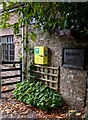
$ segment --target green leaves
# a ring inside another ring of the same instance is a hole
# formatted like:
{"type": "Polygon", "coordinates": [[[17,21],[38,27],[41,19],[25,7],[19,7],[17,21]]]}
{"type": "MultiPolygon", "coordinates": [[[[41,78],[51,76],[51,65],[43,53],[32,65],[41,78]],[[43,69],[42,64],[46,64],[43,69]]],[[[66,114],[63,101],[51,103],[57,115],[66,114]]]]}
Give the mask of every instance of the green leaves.
{"type": "Polygon", "coordinates": [[[14,28],[14,32],[15,34],[19,33],[19,23],[15,23],[13,27],[14,28]]]}
{"type": "MultiPolygon", "coordinates": [[[[5,11],[4,12],[4,16],[3,18],[4,22],[8,21],[8,19],[10,15],[8,11],[10,9],[14,6],[14,5],[19,4],[19,7],[16,8],[17,11],[15,12],[19,14],[19,15],[23,14],[24,18],[22,20],[18,20],[18,23],[29,27],[30,25],[31,20],[36,17],[37,25],[43,28],[44,32],[49,32],[51,35],[57,28],[58,30],[58,26],[62,27],[60,28],[62,29],[67,28],[65,29],[70,29],[79,33],[80,38],[83,38],[88,36],[88,7],[88,3],[84,3],[77,2],[79,3],[69,2],[63,2],[59,3],[55,2],[24,2],[24,6],[25,6],[23,9],[19,2],[15,3],[13,2],[6,4],[4,1],[3,3],[3,7],[5,11]]],[[[35,37],[34,33],[30,33],[30,37],[35,43],[36,39],[36,35],[35,37]]],[[[36,24],[33,25],[36,26],[36,24]]],[[[20,28],[20,25],[19,26],[20,28]]],[[[14,28],[15,30],[15,27],[14,28]]]]}
{"type": "Polygon", "coordinates": [[[16,85],[16,88],[13,92],[14,96],[19,100],[25,102],[27,104],[31,104],[31,105],[40,109],[45,110],[54,109],[61,106],[62,104],[63,106],[63,99],[61,95],[57,92],[51,89],[47,86],[42,83],[43,82],[37,82],[39,81],[32,82],[31,80],[27,80],[27,81],[19,83],[16,85]]]}
{"type": "Polygon", "coordinates": [[[37,35],[33,32],[30,33],[30,38],[32,41],[36,42],[37,35]]]}

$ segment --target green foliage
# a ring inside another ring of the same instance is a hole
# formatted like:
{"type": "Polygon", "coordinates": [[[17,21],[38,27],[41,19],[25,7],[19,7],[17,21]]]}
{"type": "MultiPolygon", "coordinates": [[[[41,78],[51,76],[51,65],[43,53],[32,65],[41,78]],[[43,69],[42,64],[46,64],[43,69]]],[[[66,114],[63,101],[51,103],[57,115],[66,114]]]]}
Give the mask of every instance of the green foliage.
{"type": "Polygon", "coordinates": [[[34,66],[34,62],[33,61],[29,63],[28,67],[28,71],[30,74],[30,76],[33,82],[34,80],[35,82],[35,78],[37,81],[40,77],[40,74],[38,72],[37,74],[34,72],[32,71],[36,71],[37,68],[34,66]]]}
{"type": "Polygon", "coordinates": [[[88,120],[88,111],[87,113],[86,111],[84,120],[88,120]]]}
{"type": "Polygon", "coordinates": [[[30,37],[35,43],[36,41],[36,37],[37,37],[35,33],[33,32],[30,33],[30,37]]]}
{"type": "MultiPolygon", "coordinates": [[[[74,32],[77,33],[80,37],[81,38],[87,37],[88,35],[88,6],[88,2],[82,2],[84,3],[76,2],[44,2],[24,2],[24,6],[26,6],[23,8],[19,5],[20,6],[15,9],[17,9],[16,14],[17,12],[20,16],[22,12],[23,16],[24,14],[24,18],[21,17],[18,21],[18,22],[19,23],[14,25],[16,26],[20,25],[27,24],[27,26],[30,26],[30,24],[33,18],[36,18],[37,24],[36,26],[39,27],[39,26],[44,28],[42,29],[46,32],[50,32],[48,33],[52,34],[52,32],[55,32],[56,28],[57,30],[59,25],[61,29],[65,29],[63,28],[69,29],[74,32]]],[[[15,3],[11,2],[11,3],[9,2],[7,7],[6,3],[3,3],[4,10],[5,10],[4,14],[4,18],[7,22],[8,18],[7,15],[9,15],[8,10],[12,8],[12,6],[17,5],[15,4],[21,4],[18,2],[15,3]]],[[[35,36],[34,34],[30,34],[33,41],[35,41],[35,36]]],[[[13,27],[15,28],[17,27],[13,27]]]]}
{"type": "Polygon", "coordinates": [[[5,22],[3,22],[1,26],[1,28],[9,28],[10,26],[10,24],[5,22]]]}
{"type": "Polygon", "coordinates": [[[49,87],[45,85],[44,86],[42,82],[37,82],[39,81],[33,82],[30,81],[32,80],[27,80],[27,81],[19,83],[16,85],[16,88],[13,92],[14,96],[19,100],[26,103],[27,104],[31,104],[33,106],[43,110],[48,110],[57,108],[62,106],[63,102],[63,99],[61,95],[57,92],[49,88],[49,87]]]}

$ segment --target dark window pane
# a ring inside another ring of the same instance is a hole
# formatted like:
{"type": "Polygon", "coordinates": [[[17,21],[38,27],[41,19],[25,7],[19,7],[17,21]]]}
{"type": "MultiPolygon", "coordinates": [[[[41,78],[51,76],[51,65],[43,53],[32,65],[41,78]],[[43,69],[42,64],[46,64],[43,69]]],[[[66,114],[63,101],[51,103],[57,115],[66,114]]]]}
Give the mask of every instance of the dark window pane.
{"type": "Polygon", "coordinates": [[[10,50],[10,45],[8,45],[8,50],[10,50]]]}
{"type": "Polygon", "coordinates": [[[2,37],[2,43],[7,43],[7,37],[2,37]]]}
{"type": "Polygon", "coordinates": [[[0,43],[2,38],[3,37],[0,37],[0,43]]]}
{"type": "Polygon", "coordinates": [[[10,51],[10,55],[14,55],[14,51],[10,51]]]}
{"type": "Polygon", "coordinates": [[[10,57],[10,60],[14,60],[14,56],[12,54],[10,57]]]}
{"type": "Polygon", "coordinates": [[[8,56],[6,54],[4,57],[5,60],[8,60],[8,56]]]}
{"type": "Polygon", "coordinates": [[[14,49],[14,44],[10,44],[10,49],[14,49]]]}

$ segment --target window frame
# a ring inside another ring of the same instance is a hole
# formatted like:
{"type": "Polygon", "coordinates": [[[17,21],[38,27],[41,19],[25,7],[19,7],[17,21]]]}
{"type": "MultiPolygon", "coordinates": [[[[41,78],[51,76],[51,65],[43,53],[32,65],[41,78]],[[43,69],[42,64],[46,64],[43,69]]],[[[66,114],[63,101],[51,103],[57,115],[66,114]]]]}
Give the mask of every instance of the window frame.
{"type": "Polygon", "coordinates": [[[2,45],[2,60],[10,61],[14,61],[15,57],[15,52],[14,39],[14,35],[7,35],[5,36],[0,36],[0,41],[2,45]],[[5,41],[5,39],[6,39],[6,40],[5,41]]]}

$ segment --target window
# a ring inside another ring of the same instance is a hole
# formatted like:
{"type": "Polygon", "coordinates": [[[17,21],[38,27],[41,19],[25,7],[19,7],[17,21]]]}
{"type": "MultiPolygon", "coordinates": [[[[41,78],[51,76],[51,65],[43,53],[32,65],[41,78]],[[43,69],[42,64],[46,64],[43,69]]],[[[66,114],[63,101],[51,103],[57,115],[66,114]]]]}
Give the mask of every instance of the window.
{"type": "Polygon", "coordinates": [[[4,37],[0,37],[0,41],[2,44],[2,48],[3,52],[2,59],[5,60],[13,61],[14,59],[14,43],[13,36],[2,36],[4,37]]]}

